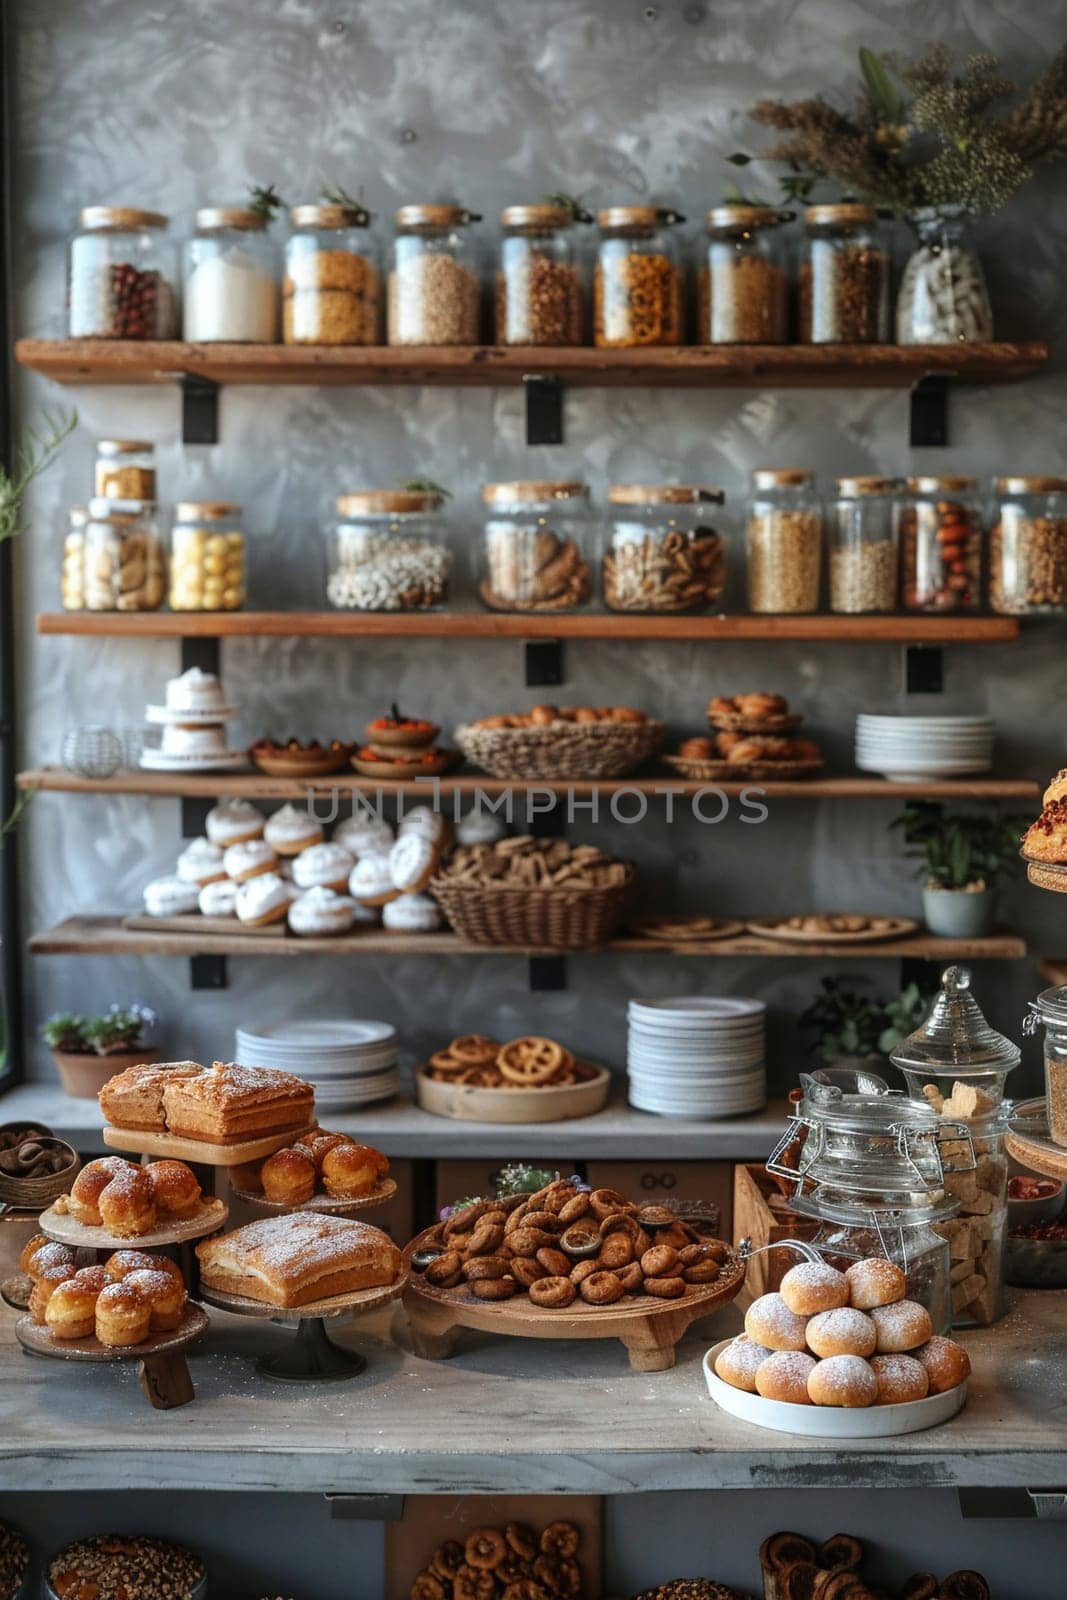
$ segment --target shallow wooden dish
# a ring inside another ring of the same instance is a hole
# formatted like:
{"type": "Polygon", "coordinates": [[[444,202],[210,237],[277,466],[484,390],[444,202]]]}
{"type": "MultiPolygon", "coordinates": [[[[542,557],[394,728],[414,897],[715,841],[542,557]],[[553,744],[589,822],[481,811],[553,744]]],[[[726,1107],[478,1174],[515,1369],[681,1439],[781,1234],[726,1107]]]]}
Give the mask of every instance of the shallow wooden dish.
{"type": "Polygon", "coordinates": [[[385,1204],[397,1193],[397,1182],[391,1178],[386,1178],[376,1189],[367,1195],[348,1199],[341,1199],[318,1193],[309,1201],[292,1204],[266,1199],[261,1191],[245,1189],[231,1183],[234,1195],[252,1207],[268,1215],[286,1215],[303,1211],[316,1212],[329,1215],[348,1216],[385,1204]]]}
{"type": "Polygon", "coordinates": [[[706,942],[733,937],[744,932],[745,925],[742,921],[733,919],[716,919],[696,914],[689,916],[683,914],[676,917],[668,916],[634,924],[632,930],[634,934],[672,944],[691,942],[706,942]]]}
{"type": "Polygon", "coordinates": [[[357,773],[367,777],[408,781],[420,777],[430,777],[442,775],[459,761],[459,751],[442,749],[430,762],[416,756],[409,760],[370,760],[352,756],[351,765],[357,773]]]}
{"type": "Polygon", "coordinates": [[[185,1242],[204,1237],[225,1225],[229,1215],[228,1207],[219,1199],[206,1199],[194,1217],[159,1226],[146,1233],[130,1237],[116,1236],[103,1227],[84,1224],[68,1214],[57,1213],[53,1205],[38,1218],[40,1229],[48,1238],[74,1247],[98,1250],[147,1249],[185,1242]]]}
{"type": "Polygon", "coordinates": [[[716,759],[692,759],[676,755],[666,755],[662,758],[665,765],[689,781],[700,782],[789,779],[796,779],[815,775],[823,770],[824,761],[754,761],[742,764],[716,759]]]}
{"type": "Polygon", "coordinates": [[[316,778],[342,771],[348,765],[352,748],[351,744],[347,744],[336,750],[323,748],[316,754],[279,751],[267,752],[253,745],[249,751],[249,757],[253,765],[268,775],[286,778],[316,778]]]}
{"type": "Polygon", "coordinates": [[[166,1157],[213,1167],[230,1167],[265,1158],[309,1133],[316,1123],[276,1131],[257,1138],[222,1144],[213,1144],[158,1131],[129,1129],[107,1125],[103,1129],[103,1142],[108,1148],[135,1154],[166,1157]]]}
{"type": "Polygon", "coordinates": [[[916,932],[920,924],[914,919],[887,916],[875,918],[876,925],[856,932],[804,931],[785,927],[785,919],[770,919],[746,922],[746,931],[759,937],[800,944],[819,943],[833,943],[845,945],[890,940],[916,932]]]}
{"type": "Polygon", "coordinates": [[[95,1337],[73,1340],[57,1340],[47,1327],[38,1326],[28,1315],[18,1318],[14,1332],[20,1344],[31,1353],[66,1361],[108,1363],[137,1360],[141,1363],[140,1386],[155,1409],[172,1409],[187,1404],[196,1396],[183,1350],[207,1330],[210,1319],[199,1305],[187,1303],[179,1328],[155,1335],[135,1346],[112,1347],[101,1344],[95,1337]]]}
{"type": "Polygon", "coordinates": [[[555,1122],[591,1116],[604,1108],[611,1090],[611,1073],[605,1068],[595,1065],[595,1076],[586,1081],[564,1086],[537,1088],[488,1088],[433,1079],[420,1069],[415,1074],[416,1101],[421,1108],[442,1117],[471,1122],[516,1125],[555,1122]]]}

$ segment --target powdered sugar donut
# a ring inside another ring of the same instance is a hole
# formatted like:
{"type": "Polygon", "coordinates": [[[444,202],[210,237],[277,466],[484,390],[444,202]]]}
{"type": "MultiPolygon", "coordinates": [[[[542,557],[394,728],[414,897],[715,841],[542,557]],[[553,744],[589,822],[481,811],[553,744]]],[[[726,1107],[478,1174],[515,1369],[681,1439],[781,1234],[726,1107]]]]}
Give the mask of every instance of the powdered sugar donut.
{"type": "Polygon", "coordinates": [[[440,847],[418,831],[406,834],[402,833],[389,853],[389,864],[394,886],[403,893],[416,893],[424,888],[433,876],[440,856],[440,847]]]}
{"type": "Polygon", "coordinates": [[[456,825],[456,838],[458,845],[469,846],[484,843],[492,844],[505,836],[507,830],[505,822],[495,814],[476,808],[461,818],[456,825]]]}
{"type": "Polygon", "coordinates": [[[873,1356],[869,1362],[878,1384],[878,1404],[909,1403],[926,1397],[930,1386],[927,1372],[921,1361],[902,1353],[873,1356]]]}
{"type": "Polygon", "coordinates": [[[382,923],[385,928],[395,931],[432,931],[440,927],[442,920],[439,906],[431,896],[419,893],[403,893],[382,908],[382,923]]]}
{"type": "Polygon", "coordinates": [[[873,1308],[869,1315],[875,1326],[877,1334],[877,1349],[879,1353],[895,1353],[913,1350],[930,1340],[934,1332],[930,1316],[926,1308],[917,1302],[906,1300],[900,1300],[892,1304],[873,1308]]]}
{"type": "Polygon", "coordinates": [[[224,854],[224,868],[227,875],[236,882],[242,883],[259,874],[275,873],[278,859],[272,847],[263,839],[253,839],[235,844],[227,848],[224,854]]]}
{"type": "Polygon", "coordinates": [[[231,917],[236,915],[236,903],[239,886],[231,880],[224,878],[201,887],[198,904],[201,915],[219,917],[231,917]]]}
{"type": "Polygon", "coordinates": [[[715,1372],[725,1382],[736,1388],[752,1393],[756,1392],[755,1375],[759,1366],[771,1356],[772,1352],[767,1348],[755,1342],[745,1334],[740,1334],[716,1357],[715,1372]]]}
{"type": "Polygon", "coordinates": [[[322,886],[315,886],[291,901],[288,910],[289,927],[298,935],[336,935],[348,932],[352,928],[355,903],[351,898],[322,886]]]}
{"type": "Polygon", "coordinates": [[[855,1307],[867,1311],[902,1300],[907,1293],[907,1279],[900,1266],[884,1258],[870,1258],[851,1264],[845,1275],[849,1284],[851,1304],[855,1307]]]}
{"type": "Polygon", "coordinates": [[[144,886],[143,897],[146,914],[161,917],[178,915],[193,912],[197,909],[199,890],[197,885],[173,875],[156,878],[144,886]]]}
{"type": "Polygon", "coordinates": [[[208,839],[225,849],[231,845],[262,837],[265,823],[264,815],[252,803],[242,798],[220,800],[207,814],[205,828],[208,839]]]}
{"type": "Polygon", "coordinates": [[[810,1315],[849,1305],[849,1285],[846,1276],[824,1262],[805,1261],[789,1269],[782,1278],[779,1291],[789,1308],[799,1315],[810,1315]]]}
{"type": "Polygon", "coordinates": [[[437,845],[443,844],[448,834],[449,824],[443,814],[428,806],[416,806],[402,816],[399,823],[398,838],[413,834],[419,835],[437,845]]]}
{"type": "Polygon", "coordinates": [[[755,1389],[764,1398],[792,1404],[812,1404],[808,1391],[808,1380],[817,1363],[814,1357],[798,1350],[780,1350],[772,1353],[759,1365],[755,1374],[755,1389]]]}
{"type": "Polygon", "coordinates": [[[355,862],[349,851],[334,843],[325,843],[313,846],[297,855],[293,863],[293,880],[297,888],[304,890],[321,886],[343,893],[355,862]]]}
{"type": "Polygon", "coordinates": [[[349,876],[348,889],[352,897],[366,906],[379,907],[395,899],[400,892],[393,883],[389,855],[371,855],[360,857],[349,876]]]}
{"type": "Polygon", "coordinates": [[[817,1405],[847,1408],[860,1408],[872,1405],[878,1400],[878,1382],[870,1365],[865,1359],[855,1355],[836,1355],[816,1363],[808,1376],[808,1391],[810,1399],[817,1405]]]}
{"type": "Polygon", "coordinates": [[[253,926],[265,925],[285,920],[291,898],[289,888],[276,873],[259,873],[244,881],[238,890],[235,909],[238,919],[243,923],[253,926]]]}
{"type": "Polygon", "coordinates": [[[186,882],[202,887],[207,884],[225,879],[224,853],[221,847],[205,838],[194,838],[179,855],[176,868],[177,876],[186,882]]]}
{"type": "Polygon", "coordinates": [[[805,1350],[807,1319],[792,1312],[779,1293],[768,1293],[757,1298],[749,1307],[745,1317],[745,1333],[754,1341],[772,1350],[805,1350]]]}
{"type": "Polygon", "coordinates": [[[357,814],[340,822],[334,830],[332,841],[346,849],[358,860],[366,855],[387,854],[395,839],[394,829],[382,818],[357,814]]]}
{"type": "Polygon", "coordinates": [[[305,810],[301,810],[287,802],[267,820],[264,830],[264,837],[280,857],[290,857],[298,855],[303,851],[323,842],[324,832],[321,824],[305,810]]]}
{"type": "Polygon", "coordinates": [[[840,1355],[870,1356],[875,1350],[877,1339],[875,1325],[867,1313],[845,1306],[818,1313],[810,1318],[805,1331],[808,1347],[818,1356],[827,1358],[840,1355]]]}

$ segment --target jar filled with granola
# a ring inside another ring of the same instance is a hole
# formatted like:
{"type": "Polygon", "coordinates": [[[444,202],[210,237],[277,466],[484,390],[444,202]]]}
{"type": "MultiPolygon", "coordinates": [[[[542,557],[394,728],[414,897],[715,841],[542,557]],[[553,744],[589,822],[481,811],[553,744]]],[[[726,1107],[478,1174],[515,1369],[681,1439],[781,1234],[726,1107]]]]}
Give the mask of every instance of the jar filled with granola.
{"type": "Polygon", "coordinates": [[[873,206],[853,202],[809,205],[806,215],[806,232],[798,278],[798,341],[807,344],[832,343],[854,344],[883,343],[889,339],[889,287],[890,263],[873,206]]]}
{"type": "Polygon", "coordinates": [[[1044,1026],[1044,1057],[1047,1123],[1049,1136],[1056,1145],[1067,1150],[1067,985],[1045,989],[1029,1005],[1030,1014],[1023,1028],[1028,1033],[1034,1032],[1039,1025],[1044,1026]]]}
{"type": "Polygon", "coordinates": [[[746,549],[748,604],[751,611],[759,613],[803,613],[816,611],[819,603],[822,539],[822,513],[812,470],[795,468],[763,469],[753,471],[753,490],[749,503],[746,527],[746,549]]]}
{"type": "Polygon", "coordinates": [[[150,442],[131,440],[102,440],[97,443],[94,473],[94,492],[96,496],[123,499],[156,500],[156,474],[154,460],[154,447],[150,442]]]}
{"type": "Polygon", "coordinates": [[[583,483],[568,481],[526,480],[485,485],[481,496],[486,507],[484,573],[478,590],[485,604],[495,610],[540,612],[569,611],[588,604],[591,594],[591,565],[588,552],[589,538],[588,489],[583,483]]]}
{"type": "Polygon", "coordinates": [[[290,213],[292,231],[286,244],[283,289],[283,340],[284,344],[376,345],[380,336],[380,276],[370,227],[371,215],[359,205],[326,203],[297,206],[290,213]]]}
{"type": "Polygon", "coordinates": [[[601,563],[603,599],[611,610],[656,613],[681,613],[707,610],[719,601],[725,581],[725,542],[721,533],[710,523],[707,507],[724,503],[724,494],[719,488],[669,485],[614,485],[607,492],[612,511],[607,544],[601,563]]]}
{"type": "Polygon", "coordinates": [[[480,285],[473,242],[466,229],[481,217],[456,204],[405,205],[396,212],[396,230],[388,289],[388,343],[392,346],[468,346],[477,344],[479,336],[480,285]]]}
{"type": "Polygon", "coordinates": [[[241,609],[245,601],[245,538],[242,528],[242,509],[240,505],[221,501],[186,501],[176,503],[171,541],[169,606],[172,611],[231,611],[241,609]]]}
{"type": "Polygon", "coordinates": [[[717,207],[707,213],[708,246],[698,285],[698,343],[721,344],[776,344],[788,341],[787,277],[780,227],[793,216],[770,207],[738,203],[717,207]]]}
{"type": "Polygon", "coordinates": [[[145,612],[159,610],[165,597],[165,560],[156,517],[156,506],[152,502],[95,497],[90,500],[85,530],[84,605],[88,611],[145,612]]]}
{"type": "Polygon", "coordinates": [[[196,213],[196,232],[186,246],[184,276],[184,339],[194,342],[276,343],[277,338],[278,304],[277,269],[274,246],[269,234],[270,215],[251,206],[239,208],[203,208],[196,213]]]}
{"type": "Polygon", "coordinates": [[[495,279],[495,335],[497,344],[520,346],[576,346],[583,341],[584,300],[581,274],[570,233],[576,223],[591,221],[589,215],[573,204],[547,203],[507,207],[501,215],[502,236],[499,267],[495,279]]]}
{"type": "Polygon", "coordinates": [[[906,492],[896,505],[901,561],[901,590],[903,607],[910,611],[947,613],[977,610],[980,602],[982,533],[976,479],[962,474],[919,475],[906,479],[906,492]]]}
{"type": "Polygon", "coordinates": [[[1067,476],[1011,476],[994,479],[996,506],[990,541],[990,605],[996,612],[1013,615],[1063,612],[1067,607],[1067,476]]]}
{"type": "Polygon", "coordinates": [[[68,329],[70,338],[160,340],[173,339],[177,333],[176,266],[175,251],[167,235],[168,219],[159,213],[126,207],[95,206],[82,209],[69,250],[68,277],[68,329]]]}
{"type": "Polygon", "coordinates": [[[64,539],[61,565],[60,594],[63,609],[67,611],[78,611],[85,608],[85,533],[89,516],[88,508],[81,506],[72,506],[69,512],[69,527],[64,539]]]}
{"type": "Polygon", "coordinates": [[[686,219],[673,210],[644,206],[616,206],[598,213],[600,236],[594,279],[594,332],[596,345],[603,348],[681,345],[684,336],[683,277],[677,242],[671,230],[686,219]]]}
{"type": "Polygon", "coordinates": [[[338,520],[332,532],[327,595],[332,606],[363,611],[410,611],[435,609],[445,604],[449,597],[452,562],[442,510],[446,496],[442,489],[367,490],[339,496],[336,502],[338,520]]]}
{"type": "Polygon", "coordinates": [[[836,480],[836,496],[829,515],[830,609],[837,613],[855,614],[892,612],[897,608],[898,560],[895,503],[900,484],[893,478],[872,475],[843,477],[836,480]]]}

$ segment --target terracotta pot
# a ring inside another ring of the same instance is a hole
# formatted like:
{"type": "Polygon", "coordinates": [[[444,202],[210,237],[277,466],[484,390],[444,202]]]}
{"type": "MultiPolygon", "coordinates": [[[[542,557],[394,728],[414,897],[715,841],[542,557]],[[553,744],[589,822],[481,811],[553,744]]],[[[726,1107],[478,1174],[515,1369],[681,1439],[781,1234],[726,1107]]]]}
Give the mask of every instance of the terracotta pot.
{"type": "Polygon", "coordinates": [[[81,1099],[95,1099],[100,1090],[109,1079],[129,1067],[156,1060],[157,1051],[139,1049],[100,1056],[93,1053],[76,1053],[53,1050],[52,1054],[58,1068],[65,1092],[71,1097],[81,1099]]]}

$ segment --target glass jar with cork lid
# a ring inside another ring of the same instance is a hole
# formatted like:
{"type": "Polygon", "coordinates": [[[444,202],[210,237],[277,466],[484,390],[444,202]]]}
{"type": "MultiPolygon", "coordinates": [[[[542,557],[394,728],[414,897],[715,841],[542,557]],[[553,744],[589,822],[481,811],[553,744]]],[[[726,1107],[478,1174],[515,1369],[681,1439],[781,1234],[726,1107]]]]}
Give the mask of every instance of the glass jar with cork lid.
{"type": "Polygon", "coordinates": [[[167,235],[168,219],[160,213],[130,207],[92,206],[79,212],[78,227],[70,242],[68,264],[68,331],[71,338],[162,340],[175,338],[177,330],[176,267],[175,251],[167,235]]]}
{"type": "Polygon", "coordinates": [[[1046,1097],[1045,1106],[1049,1139],[1056,1145],[1067,1150],[1067,986],[1055,986],[1044,990],[1029,1005],[1029,1012],[1023,1029],[1028,1034],[1035,1032],[1040,1025],[1044,1026],[1044,1062],[1046,1097]]]}
{"type": "Polygon", "coordinates": [[[575,481],[522,480],[485,485],[481,496],[487,508],[484,538],[484,569],[478,592],[488,608],[503,611],[571,611],[589,603],[592,587],[589,547],[588,488],[575,481]]]}
{"type": "Polygon", "coordinates": [[[150,442],[134,440],[102,440],[97,443],[94,473],[94,494],[100,497],[154,501],[156,497],[156,474],[154,460],[154,447],[150,442]]]}
{"type": "Polygon", "coordinates": [[[415,204],[401,207],[395,214],[396,229],[388,288],[388,343],[392,346],[470,346],[478,343],[480,318],[480,287],[474,243],[468,229],[482,217],[458,204],[415,204]]]}
{"type": "Polygon", "coordinates": [[[896,503],[901,563],[901,596],[905,610],[946,613],[977,610],[981,597],[982,530],[976,478],[960,474],[930,474],[907,477],[903,494],[896,503]]]}
{"type": "Polygon", "coordinates": [[[604,604],[616,612],[681,613],[705,610],[718,602],[725,583],[725,540],[713,524],[708,507],[723,505],[724,493],[719,488],[676,485],[612,485],[608,491],[611,519],[601,566],[604,604]]]}
{"type": "Polygon", "coordinates": [[[60,574],[60,596],[63,609],[67,611],[77,611],[85,609],[85,554],[86,530],[89,518],[88,508],[84,506],[72,506],[69,511],[69,526],[63,544],[60,574]]]}
{"type": "Polygon", "coordinates": [[[676,210],[651,206],[616,206],[599,211],[597,220],[600,234],[594,278],[594,339],[599,348],[623,348],[680,345],[684,339],[683,276],[678,247],[672,229],[686,220],[676,210]]]}
{"type": "Polygon", "coordinates": [[[780,344],[788,341],[788,297],[784,250],[780,229],[794,214],[769,207],[738,202],[717,207],[707,213],[708,244],[698,283],[698,344],[780,344]]]}
{"type": "Polygon", "coordinates": [[[746,550],[748,603],[751,611],[759,613],[804,613],[816,611],[819,604],[822,539],[822,511],[811,470],[798,468],[764,468],[754,470],[746,526],[746,550]]]}
{"type": "Polygon", "coordinates": [[[895,517],[895,497],[901,488],[897,479],[878,475],[859,475],[835,479],[836,497],[829,511],[830,569],[830,607],[834,613],[855,614],[888,613],[896,610],[898,593],[898,553],[895,517]]]}
{"type": "Polygon", "coordinates": [[[990,606],[997,613],[1012,615],[1063,613],[1067,608],[1067,477],[1013,475],[994,479],[995,510],[990,539],[990,606]]]}
{"type": "Polygon", "coordinates": [[[288,345],[311,344],[342,346],[376,345],[380,339],[381,291],[377,254],[370,230],[371,215],[356,202],[308,204],[294,207],[290,212],[291,232],[286,244],[283,289],[283,342],[288,345]]]}
{"type": "Polygon", "coordinates": [[[186,245],[184,276],[184,339],[193,342],[275,343],[278,335],[278,284],[274,246],[269,234],[270,214],[250,206],[205,208],[196,212],[196,232],[186,245]]]}
{"type": "Polygon", "coordinates": [[[832,343],[853,344],[885,343],[889,337],[889,256],[881,240],[881,232],[874,207],[852,201],[808,206],[806,214],[806,229],[797,286],[799,342],[806,344],[832,343]]]}
{"type": "Polygon", "coordinates": [[[242,608],[245,601],[245,538],[242,528],[242,509],[240,505],[223,501],[184,501],[176,503],[171,545],[169,604],[172,611],[234,611],[242,608]]]}
{"type": "Polygon", "coordinates": [[[581,271],[576,258],[572,235],[575,224],[592,221],[590,215],[574,203],[552,200],[537,204],[509,206],[501,214],[502,241],[495,283],[495,338],[500,346],[576,346],[583,342],[585,308],[581,271]]]}
{"type": "Polygon", "coordinates": [[[442,511],[448,493],[443,488],[429,487],[368,490],[343,494],[336,501],[337,520],[331,532],[327,596],[333,607],[365,611],[424,611],[441,607],[449,597],[453,561],[442,511]]]}
{"type": "Polygon", "coordinates": [[[165,558],[156,518],[156,505],[151,502],[95,497],[89,501],[89,515],[85,526],[84,607],[90,611],[146,612],[160,609],[165,597],[165,558]]]}

